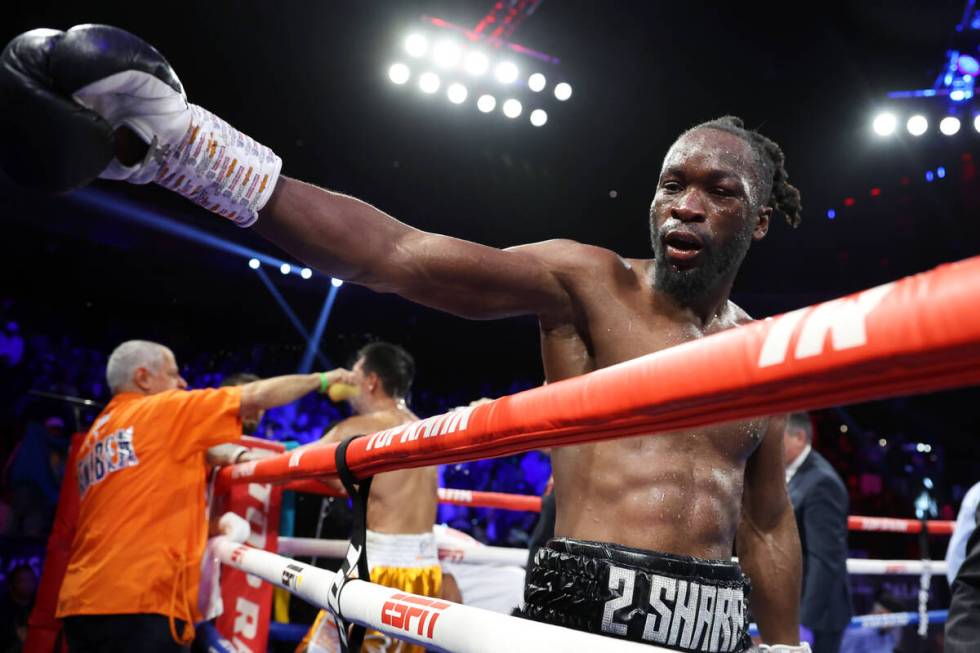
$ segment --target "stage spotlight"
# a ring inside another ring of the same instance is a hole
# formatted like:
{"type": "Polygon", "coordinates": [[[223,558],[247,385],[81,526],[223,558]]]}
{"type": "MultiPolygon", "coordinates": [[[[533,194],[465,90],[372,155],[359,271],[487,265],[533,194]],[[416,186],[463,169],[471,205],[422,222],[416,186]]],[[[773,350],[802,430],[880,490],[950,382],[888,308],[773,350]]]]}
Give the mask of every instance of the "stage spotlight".
{"type": "Polygon", "coordinates": [[[261,264],[260,261],[256,258],[251,258],[248,263],[249,267],[254,270],[260,269],[259,268],[261,264]]]}
{"type": "Polygon", "coordinates": [[[965,90],[961,89],[955,89],[949,92],[949,96],[950,100],[954,102],[961,102],[968,98],[968,94],[965,90]]]}
{"type": "Polygon", "coordinates": [[[542,91],[546,85],[546,79],[544,75],[540,73],[533,73],[528,80],[528,85],[531,91],[536,92],[542,91]]]}
{"type": "Polygon", "coordinates": [[[519,71],[516,65],[508,60],[497,65],[494,70],[494,73],[498,81],[505,84],[509,84],[515,81],[519,75],[519,71]]]}
{"type": "Polygon", "coordinates": [[[571,85],[565,82],[561,82],[555,86],[554,93],[555,97],[560,101],[566,101],[571,97],[572,93],[572,89],[571,85]]]}
{"type": "Polygon", "coordinates": [[[309,279],[312,277],[312,273],[311,269],[307,268],[303,268],[300,272],[300,276],[304,279],[309,279]]]}
{"type": "Polygon", "coordinates": [[[522,104],[517,100],[512,98],[504,101],[502,108],[504,115],[511,119],[516,118],[522,113],[522,104]]]}
{"type": "Polygon", "coordinates": [[[980,114],[977,114],[974,118],[973,123],[974,129],[978,132],[980,132],[980,114]]]}
{"type": "Polygon", "coordinates": [[[880,136],[889,136],[896,130],[897,120],[894,114],[890,113],[880,113],[875,117],[872,125],[874,132],[880,136]]]}
{"type": "Polygon", "coordinates": [[[451,68],[457,65],[461,56],[461,50],[459,45],[454,41],[446,39],[437,43],[433,49],[433,58],[436,64],[444,68],[451,68]]]}
{"type": "Polygon", "coordinates": [[[928,120],[920,113],[909,118],[907,122],[906,127],[909,133],[914,136],[922,136],[928,129],[928,120]]]}
{"type": "Polygon", "coordinates": [[[530,121],[533,126],[538,127],[542,126],[546,123],[548,119],[548,115],[544,110],[540,109],[536,109],[531,112],[530,117],[530,121]]]}
{"type": "Polygon", "coordinates": [[[965,75],[976,76],[980,70],[980,63],[975,57],[964,54],[965,55],[960,55],[957,61],[957,66],[960,72],[965,75]]]}
{"type": "Polygon", "coordinates": [[[407,37],[404,44],[406,52],[413,57],[420,57],[424,55],[428,49],[428,41],[424,35],[417,33],[413,33],[407,37]]]}
{"type": "Polygon", "coordinates": [[[291,266],[287,263],[284,263],[280,266],[280,270],[281,274],[285,275],[289,274],[291,270],[291,266]]]}
{"type": "Polygon", "coordinates": [[[941,179],[946,177],[946,170],[944,166],[939,166],[936,170],[936,176],[941,179]]]}
{"type": "Polygon", "coordinates": [[[407,65],[400,63],[393,63],[389,69],[388,74],[390,80],[396,84],[401,85],[407,82],[410,76],[410,70],[407,65]]]}
{"type": "Polygon", "coordinates": [[[455,104],[460,104],[466,100],[468,93],[467,88],[463,85],[459,83],[453,83],[448,87],[447,92],[448,99],[455,104]]]}
{"type": "Polygon", "coordinates": [[[489,59],[482,52],[476,51],[470,51],[465,56],[463,60],[463,67],[466,72],[471,75],[478,76],[483,74],[489,69],[489,59]]]}
{"type": "Polygon", "coordinates": [[[940,130],[944,135],[949,136],[955,135],[960,130],[961,124],[959,119],[954,116],[947,116],[941,120],[939,127],[940,130]]]}
{"type": "Polygon", "coordinates": [[[332,278],[331,283],[333,287],[338,288],[342,286],[344,282],[340,279],[336,278],[332,278]]]}
{"type": "Polygon", "coordinates": [[[479,97],[477,101],[477,107],[479,111],[486,113],[492,112],[496,106],[496,100],[494,96],[486,94],[479,97]]]}
{"type": "Polygon", "coordinates": [[[430,94],[435,93],[439,89],[441,82],[440,78],[435,73],[429,72],[424,72],[419,78],[419,88],[425,93],[430,94]]]}

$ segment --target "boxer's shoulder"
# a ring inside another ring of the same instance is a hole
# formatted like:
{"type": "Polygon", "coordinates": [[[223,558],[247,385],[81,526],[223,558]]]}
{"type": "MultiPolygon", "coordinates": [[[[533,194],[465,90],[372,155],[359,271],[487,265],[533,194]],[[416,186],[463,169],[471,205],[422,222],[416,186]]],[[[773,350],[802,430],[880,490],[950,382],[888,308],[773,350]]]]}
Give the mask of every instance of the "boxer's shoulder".
{"type": "Polygon", "coordinates": [[[645,267],[646,262],[633,259],[627,259],[609,249],[568,239],[552,239],[509,248],[508,251],[520,253],[534,258],[554,273],[568,279],[587,278],[593,283],[598,280],[595,275],[605,273],[611,279],[618,277],[634,277],[636,264],[645,267]]]}

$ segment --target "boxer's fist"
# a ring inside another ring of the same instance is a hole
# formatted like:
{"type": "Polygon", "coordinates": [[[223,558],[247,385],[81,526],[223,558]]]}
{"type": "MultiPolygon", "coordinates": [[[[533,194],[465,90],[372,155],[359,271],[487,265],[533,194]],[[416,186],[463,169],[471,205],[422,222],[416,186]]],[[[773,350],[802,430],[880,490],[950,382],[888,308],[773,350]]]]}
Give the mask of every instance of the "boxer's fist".
{"type": "Polygon", "coordinates": [[[52,192],[65,192],[87,184],[97,176],[145,183],[153,180],[162,164],[161,147],[151,148],[146,161],[127,167],[114,158],[114,130],[126,125],[146,143],[159,146],[178,143],[190,126],[191,114],[180,81],[164,57],[151,46],[125,30],[102,25],[81,25],[64,32],[45,29],[32,30],[13,39],[0,55],[0,165],[11,178],[22,185],[52,192]]]}

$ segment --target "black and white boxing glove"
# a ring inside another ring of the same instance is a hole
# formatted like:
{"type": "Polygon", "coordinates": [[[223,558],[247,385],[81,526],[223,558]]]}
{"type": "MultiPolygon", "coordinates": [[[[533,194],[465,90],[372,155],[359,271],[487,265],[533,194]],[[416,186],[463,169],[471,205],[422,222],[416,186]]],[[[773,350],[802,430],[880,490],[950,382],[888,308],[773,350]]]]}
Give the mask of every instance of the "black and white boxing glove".
{"type": "Polygon", "coordinates": [[[122,29],[99,25],[81,25],[64,32],[46,29],[32,30],[13,39],[0,54],[0,165],[11,178],[22,185],[52,192],[68,192],[99,177],[141,183],[156,182],[243,226],[251,226],[272,193],[282,167],[279,156],[202,108],[189,103],[178,77],[164,57],[150,45],[122,29]],[[116,130],[126,127],[148,146],[143,161],[127,166],[116,157],[116,130]]]}

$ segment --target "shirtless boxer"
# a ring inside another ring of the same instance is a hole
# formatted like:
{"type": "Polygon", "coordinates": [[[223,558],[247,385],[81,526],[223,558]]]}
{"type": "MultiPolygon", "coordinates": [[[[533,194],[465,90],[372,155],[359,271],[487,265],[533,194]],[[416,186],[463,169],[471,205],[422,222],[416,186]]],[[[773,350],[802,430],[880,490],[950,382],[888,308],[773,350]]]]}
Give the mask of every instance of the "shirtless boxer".
{"type": "MultiPolygon", "coordinates": [[[[438,477],[436,466],[401,470],[376,475],[372,483],[367,508],[367,554],[372,582],[425,596],[441,597],[443,578],[433,529],[436,517],[438,477]]],[[[357,393],[348,399],[354,414],[329,430],[319,443],[339,442],[351,436],[372,433],[419,419],[407,407],[405,400],[414,377],[415,366],[412,357],[401,347],[382,342],[374,342],[361,349],[347,381],[357,388],[357,393]]],[[[334,621],[321,609],[313,626],[298,648],[301,653],[326,653],[340,650],[334,621]]],[[[422,653],[424,648],[399,642],[386,649],[391,653],[422,653]]],[[[364,646],[365,651],[374,650],[380,635],[367,637],[364,646]]]]}
{"type": "MultiPolygon", "coordinates": [[[[788,181],[778,145],[727,116],[682,133],[665,155],[649,216],[654,259],[629,261],[606,249],[561,239],[500,250],[412,228],[356,199],[280,176],[281,161],[274,153],[187,100],[174,72],[159,53],[132,35],[112,28],[84,26],[66,32],[32,31],[14,40],[3,53],[0,84],[0,156],[9,175],[26,183],[60,191],[80,186],[97,176],[140,183],[155,181],[244,227],[253,225],[260,234],[324,273],[474,320],[532,314],[539,318],[544,366],[548,382],[572,377],[738,326],[752,319],[727,299],[738,269],[751,244],[765,237],[775,210],[796,226],[800,211],[799,193],[788,181]]],[[[751,606],[764,641],[797,652],[801,550],[783,476],[781,426],[763,418],[677,432],[567,447],[553,451],[558,538],[540,552],[529,574],[526,615],[534,619],[685,651],[745,650],[749,586],[741,570],[751,578],[751,606]],[[742,568],[729,562],[734,544],[742,568]]]]}

